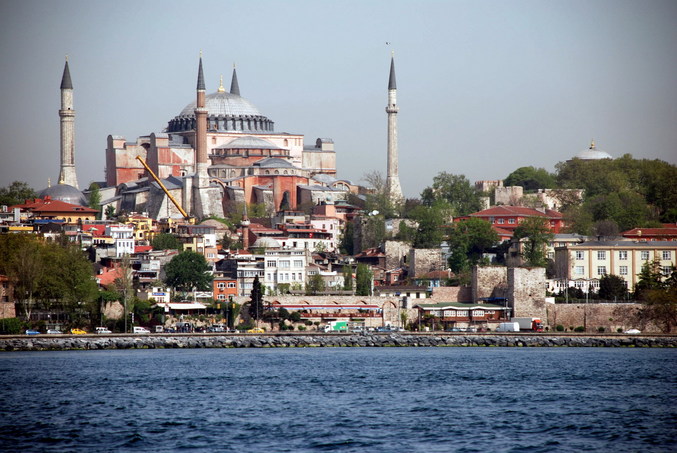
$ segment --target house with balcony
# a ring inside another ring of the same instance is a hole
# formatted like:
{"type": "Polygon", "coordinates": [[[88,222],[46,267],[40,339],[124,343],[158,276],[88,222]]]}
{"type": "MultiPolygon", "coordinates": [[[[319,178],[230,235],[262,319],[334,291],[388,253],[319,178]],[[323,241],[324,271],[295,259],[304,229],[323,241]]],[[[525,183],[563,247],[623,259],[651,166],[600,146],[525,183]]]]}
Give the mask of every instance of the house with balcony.
{"type": "Polygon", "coordinates": [[[448,330],[456,328],[462,329],[470,327],[474,327],[479,329],[486,328],[495,328],[498,323],[508,321],[510,308],[496,304],[482,303],[443,302],[431,304],[417,304],[413,307],[418,310],[418,319],[419,325],[431,323],[434,330],[448,330]]]}

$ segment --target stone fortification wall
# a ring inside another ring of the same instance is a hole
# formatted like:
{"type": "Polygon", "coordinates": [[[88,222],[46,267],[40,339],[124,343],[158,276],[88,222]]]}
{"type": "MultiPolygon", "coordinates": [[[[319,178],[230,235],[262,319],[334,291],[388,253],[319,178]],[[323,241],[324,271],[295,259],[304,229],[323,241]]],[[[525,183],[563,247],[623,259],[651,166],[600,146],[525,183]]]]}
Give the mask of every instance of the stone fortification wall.
{"type": "Polygon", "coordinates": [[[251,334],[229,335],[214,334],[204,335],[180,334],[176,335],[152,334],[141,336],[126,335],[41,337],[37,336],[8,336],[0,337],[0,351],[75,350],[135,349],[191,348],[261,348],[284,347],[394,347],[470,346],[529,347],[554,347],[558,346],[579,347],[677,347],[677,336],[652,336],[618,335],[596,336],[582,335],[458,334],[433,333],[429,334],[409,333],[364,335],[335,333],[331,334],[297,335],[279,334],[261,335],[251,334]]]}
{"type": "Polygon", "coordinates": [[[637,312],[641,308],[641,304],[619,303],[609,303],[605,304],[547,304],[547,318],[551,331],[559,324],[568,329],[575,328],[580,326],[584,327],[586,332],[597,332],[603,327],[605,332],[616,332],[618,328],[623,331],[633,328],[637,328],[644,332],[661,332],[657,326],[647,323],[638,323],[637,312]]]}
{"type": "Polygon", "coordinates": [[[508,304],[513,310],[512,317],[537,317],[542,319],[546,319],[546,308],[545,297],[546,283],[545,268],[508,268],[508,304]]]}
{"type": "Polygon", "coordinates": [[[518,205],[520,200],[523,196],[523,187],[519,186],[509,186],[507,187],[496,187],[494,200],[496,205],[518,205]]]}
{"type": "Polygon", "coordinates": [[[385,241],[383,247],[386,258],[386,270],[396,269],[405,265],[407,257],[411,248],[411,244],[400,241],[385,241]]]}
{"type": "Polygon", "coordinates": [[[425,303],[450,302],[473,302],[472,287],[460,286],[462,287],[434,287],[431,297],[425,303]]]}
{"type": "Polygon", "coordinates": [[[474,266],[472,270],[472,292],[471,296],[473,303],[482,298],[499,297],[507,298],[508,287],[507,272],[508,267],[502,266],[474,266]]]}
{"type": "Polygon", "coordinates": [[[409,253],[409,277],[415,278],[432,271],[443,270],[445,264],[440,249],[416,249],[412,248],[409,253]]]}

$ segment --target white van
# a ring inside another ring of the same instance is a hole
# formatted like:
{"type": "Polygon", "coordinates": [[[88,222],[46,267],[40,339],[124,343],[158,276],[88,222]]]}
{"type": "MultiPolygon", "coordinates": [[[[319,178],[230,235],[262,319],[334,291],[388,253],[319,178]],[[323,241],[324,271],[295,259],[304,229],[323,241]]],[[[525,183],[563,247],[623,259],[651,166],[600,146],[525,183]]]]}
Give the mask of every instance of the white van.
{"type": "Polygon", "coordinates": [[[518,332],[520,331],[519,322],[506,322],[504,323],[500,323],[498,327],[497,327],[495,331],[498,332],[518,332]]]}
{"type": "Polygon", "coordinates": [[[133,333],[136,334],[148,334],[152,333],[148,329],[144,327],[134,326],[133,329],[133,333]]]}

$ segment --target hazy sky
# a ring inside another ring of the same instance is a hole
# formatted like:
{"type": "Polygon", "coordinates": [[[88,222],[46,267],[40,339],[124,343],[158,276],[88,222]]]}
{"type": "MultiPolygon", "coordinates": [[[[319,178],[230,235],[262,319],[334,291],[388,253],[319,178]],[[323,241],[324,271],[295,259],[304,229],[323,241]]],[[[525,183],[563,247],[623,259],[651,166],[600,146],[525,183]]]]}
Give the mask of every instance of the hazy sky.
{"type": "Polygon", "coordinates": [[[677,163],[677,2],[636,0],[530,1],[208,1],[0,1],[0,188],[22,179],[38,190],[57,180],[59,169],[59,87],[66,53],[69,57],[76,114],[76,167],[81,189],[104,178],[106,138],[110,133],[132,139],[159,131],[195,97],[198,56],[202,49],[207,92],[216,92],[221,73],[228,89],[232,67],[236,62],[241,93],[274,122],[276,131],[304,134],[309,145],[319,136],[335,140],[339,176],[358,182],[372,169],[385,173],[387,85],[391,50],[395,50],[399,112],[400,177],[405,196],[417,196],[440,171],[466,175],[470,180],[503,178],[518,167],[531,165],[553,171],[555,165],[587,147],[591,139],[615,158],[625,154],[677,163]]]}

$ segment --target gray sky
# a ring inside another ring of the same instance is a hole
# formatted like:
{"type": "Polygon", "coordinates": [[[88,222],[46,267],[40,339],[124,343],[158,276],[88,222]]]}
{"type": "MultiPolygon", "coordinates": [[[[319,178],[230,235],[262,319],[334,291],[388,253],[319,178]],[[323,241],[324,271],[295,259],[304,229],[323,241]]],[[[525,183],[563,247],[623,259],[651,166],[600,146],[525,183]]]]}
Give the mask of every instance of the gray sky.
{"type": "Polygon", "coordinates": [[[64,1],[2,0],[0,7],[0,188],[20,179],[39,190],[57,179],[59,170],[59,86],[66,53],[69,57],[76,109],[76,167],[81,188],[104,178],[106,138],[110,133],[132,139],[166,128],[167,122],[194,99],[199,50],[203,51],[207,93],[216,91],[221,73],[228,89],[233,62],[237,64],[240,93],[275,123],[276,132],[304,133],[308,145],[320,136],[335,140],[339,176],[358,182],[372,169],[385,173],[387,84],[391,49],[395,51],[398,90],[400,177],[405,196],[418,196],[440,171],[466,175],[470,180],[503,178],[518,167],[532,165],[554,171],[554,166],[587,147],[591,138],[614,158],[626,155],[677,162],[677,1],[613,0],[556,1],[254,1],[64,1]]]}

